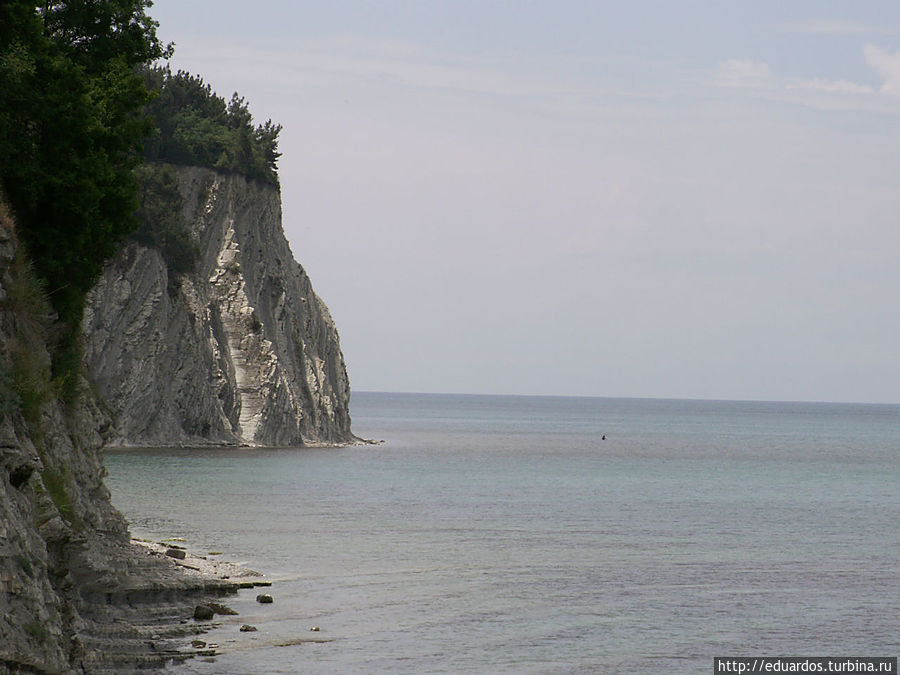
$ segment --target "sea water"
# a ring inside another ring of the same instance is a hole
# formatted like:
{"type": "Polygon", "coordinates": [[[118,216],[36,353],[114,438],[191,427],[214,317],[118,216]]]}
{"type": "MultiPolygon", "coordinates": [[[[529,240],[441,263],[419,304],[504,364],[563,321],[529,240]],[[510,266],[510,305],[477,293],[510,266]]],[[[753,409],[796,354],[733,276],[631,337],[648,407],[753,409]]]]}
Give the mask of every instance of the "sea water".
{"type": "Polygon", "coordinates": [[[182,537],[193,552],[217,551],[273,578],[273,605],[257,604],[252,589],[227,600],[240,616],[216,618],[221,625],[207,636],[221,651],[211,662],[196,658],[171,670],[188,673],[708,673],[715,655],[897,655],[900,576],[900,406],[353,393],[354,433],[384,443],[330,449],[160,449],[106,453],[109,488],[137,537],[182,537]],[[244,622],[259,628],[254,634],[238,632],[244,622]]]}

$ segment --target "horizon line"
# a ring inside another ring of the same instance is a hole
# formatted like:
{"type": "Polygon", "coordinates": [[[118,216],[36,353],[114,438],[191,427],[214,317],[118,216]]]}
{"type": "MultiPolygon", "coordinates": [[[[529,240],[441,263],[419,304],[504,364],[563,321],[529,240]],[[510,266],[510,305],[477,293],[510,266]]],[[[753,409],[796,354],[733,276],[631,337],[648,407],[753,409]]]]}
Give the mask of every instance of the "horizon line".
{"type": "Polygon", "coordinates": [[[719,403],[766,403],[799,404],[846,405],[881,406],[900,406],[900,402],[874,401],[853,401],[794,399],[759,399],[659,396],[625,396],[578,394],[532,394],[510,393],[444,392],[370,390],[369,389],[355,390],[351,389],[350,397],[355,393],[364,394],[410,395],[421,396],[460,396],[506,398],[562,398],[621,400],[664,401],[685,401],[719,403]]]}

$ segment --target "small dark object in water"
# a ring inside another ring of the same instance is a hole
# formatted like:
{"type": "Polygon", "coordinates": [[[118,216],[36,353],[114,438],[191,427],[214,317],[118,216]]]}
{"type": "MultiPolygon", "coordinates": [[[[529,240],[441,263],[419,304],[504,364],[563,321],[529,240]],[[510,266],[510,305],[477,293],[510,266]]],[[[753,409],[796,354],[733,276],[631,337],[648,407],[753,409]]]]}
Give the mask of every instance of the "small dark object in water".
{"type": "Polygon", "coordinates": [[[256,627],[246,624],[240,626],[240,632],[255,632],[258,630],[256,627]]]}
{"type": "Polygon", "coordinates": [[[257,602],[264,604],[270,604],[274,601],[272,596],[268,594],[259,594],[256,598],[257,602]]]}
{"type": "Polygon", "coordinates": [[[606,440],[606,436],[604,435],[603,434],[601,440],[605,441],[606,440]]]}

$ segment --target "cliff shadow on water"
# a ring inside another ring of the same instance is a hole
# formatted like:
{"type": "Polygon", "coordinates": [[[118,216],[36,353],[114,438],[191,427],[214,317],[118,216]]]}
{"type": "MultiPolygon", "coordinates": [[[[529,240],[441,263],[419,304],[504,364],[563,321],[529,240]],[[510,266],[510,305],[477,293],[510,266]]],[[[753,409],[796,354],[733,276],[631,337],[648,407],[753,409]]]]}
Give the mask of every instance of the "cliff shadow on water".
{"type": "MultiPolygon", "coordinates": [[[[324,303],[317,296],[305,271],[294,259],[282,228],[280,192],[276,184],[210,169],[157,164],[149,165],[158,182],[168,179],[177,191],[178,222],[151,236],[145,228],[112,259],[88,299],[83,325],[86,370],[115,420],[111,445],[128,446],[230,444],[285,446],[344,444],[357,441],[350,429],[349,403],[350,387],[335,325],[324,303]],[[174,254],[190,250],[191,260],[172,261],[174,254]],[[169,244],[180,237],[182,245],[169,244]]],[[[160,199],[158,190],[147,199],[160,199]]],[[[153,214],[152,202],[143,207],[153,214]]]]}

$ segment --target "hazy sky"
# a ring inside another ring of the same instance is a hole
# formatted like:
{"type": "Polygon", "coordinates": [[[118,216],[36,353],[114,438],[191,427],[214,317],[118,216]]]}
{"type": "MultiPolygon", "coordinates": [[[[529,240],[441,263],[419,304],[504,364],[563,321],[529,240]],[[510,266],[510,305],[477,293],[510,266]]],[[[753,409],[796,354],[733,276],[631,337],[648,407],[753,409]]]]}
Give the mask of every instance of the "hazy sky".
{"type": "Polygon", "coordinates": [[[292,247],[336,321],[354,390],[900,402],[900,2],[877,2],[505,0],[156,1],[150,12],[161,24],[160,37],[177,44],[172,66],[199,74],[227,99],[235,89],[248,99],[256,120],[282,122],[280,169],[286,231],[292,247]]]}

